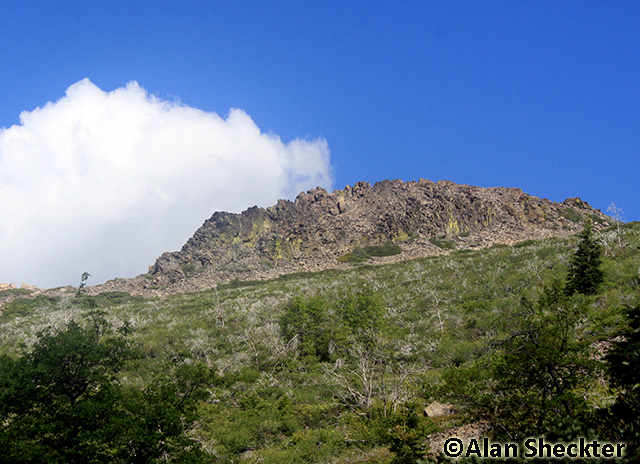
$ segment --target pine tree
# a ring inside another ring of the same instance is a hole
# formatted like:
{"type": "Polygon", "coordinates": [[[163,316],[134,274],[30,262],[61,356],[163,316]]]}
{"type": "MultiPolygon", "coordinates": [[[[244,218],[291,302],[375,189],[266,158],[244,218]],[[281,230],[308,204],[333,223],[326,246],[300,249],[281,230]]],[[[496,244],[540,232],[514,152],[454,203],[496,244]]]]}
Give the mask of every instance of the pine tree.
{"type": "Polygon", "coordinates": [[[585,223],[585,225],[580,235],[580,241],[577,248],[570,261],[565,289],[565,293],[570,296],[576,293],[580,293],[586,295],[593,295],[597,293],[604,279],[604,274],[600,267],[602,260],[602,248],[592,236],[592,225],[590,221],[585,223]]]}

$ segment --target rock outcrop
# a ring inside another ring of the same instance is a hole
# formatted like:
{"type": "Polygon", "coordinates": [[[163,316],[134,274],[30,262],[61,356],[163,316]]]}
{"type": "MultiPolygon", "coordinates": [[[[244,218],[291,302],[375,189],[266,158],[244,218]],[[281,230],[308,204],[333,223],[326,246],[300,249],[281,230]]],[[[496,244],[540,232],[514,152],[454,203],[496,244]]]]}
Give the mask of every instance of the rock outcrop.
{"type": "Polygon", "coordinates": [[[299,194],[295,201],[279,200],[276,205],[266,208],[253,207],[239,214],[216,212],[203,224],[179,251],[163,253],[149,269],[149,274],[132,279],[111,281],[98,287],[99,291],[124,290],[135,293],[158,294],[198,290],[235,279],[250,280],[270,278],[287,273],[350,266],[338,259],[357,248],[392,241],[403,251],[395,256],[372,258],[372,262],[387,262],[446,253],[453,249],[477,249],[497,243],[511,244],[524,240],[571,234],[580,229],[584,218],[590,217],[597,222],[606,223],[608,217],[576,197],[559,203],[526,194],[517,188],[482,188],[445,181],[434,182],[427,180],[409,182],[385,180],[372,186],[364,181],[330,193],[320,187],[299,194]]]}

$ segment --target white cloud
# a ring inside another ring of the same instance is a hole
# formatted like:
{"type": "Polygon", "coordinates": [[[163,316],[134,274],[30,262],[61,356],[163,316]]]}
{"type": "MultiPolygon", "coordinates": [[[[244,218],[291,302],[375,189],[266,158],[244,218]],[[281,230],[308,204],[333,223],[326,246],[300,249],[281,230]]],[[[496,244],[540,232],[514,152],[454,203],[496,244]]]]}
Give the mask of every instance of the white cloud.
{"type": "Polygon", "coordinates": [[[330,188],[329,152],[326,141],[299,139],[284,144],[277,136],[263,133],[245,111],[233,109],[226,118],[177,103],[164,101],[148,94],[135,82],[111,92],[104,92],[85,78],[68,88],[65,96],[56,102],[20,115],[20,124],[0,131],[0,282],[26,282],[45,287],[78,283],[82,271],[91,272],[93,285],[114,277],[128,277],[142,273],[162,252],[178,249],[212,212],[219,210],[238,212],[255,204],[265,207],[280,198],[290,198],[300,191],[320,185],[330,188]]]}

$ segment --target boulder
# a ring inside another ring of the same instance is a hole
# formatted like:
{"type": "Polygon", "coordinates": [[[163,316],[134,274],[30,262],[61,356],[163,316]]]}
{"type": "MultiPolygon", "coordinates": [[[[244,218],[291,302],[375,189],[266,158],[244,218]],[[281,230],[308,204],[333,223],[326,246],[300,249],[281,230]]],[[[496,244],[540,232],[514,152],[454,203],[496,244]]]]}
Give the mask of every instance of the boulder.
{"type": "Polygon", "coordinates": [[[443,405],[436,401],[434,401],[426,407],[423,412],[425,416],[431,418],[435,417],[451,415],[453,412],[453,406],[449,404],[443,405]]]}
{"type": "Polygon", "coordinates": [[[23,283],[22,283],[20,287],[22,289],[30,290],[31,291],[36,291],[40,289],[36,286],[31,284],[23,283]]]}

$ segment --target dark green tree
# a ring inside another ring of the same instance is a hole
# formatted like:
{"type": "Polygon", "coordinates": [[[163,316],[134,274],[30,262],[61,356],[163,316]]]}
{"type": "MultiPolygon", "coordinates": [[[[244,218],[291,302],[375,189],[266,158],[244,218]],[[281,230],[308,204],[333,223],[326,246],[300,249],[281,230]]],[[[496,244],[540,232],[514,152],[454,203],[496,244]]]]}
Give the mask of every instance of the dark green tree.
{"type": "Polygon", "coordinates": [[[195,366],[174,366],[144,389],[121,384],[119,373],[127,362],[140,357],[139,351],[121,334],[114,333],[104,319],[94,314],[86,327],[72,321],[59,331],[48,330],[39,334],[36,344],[16,358],[5,356],[0,359],[0,462],[15,463],[137,463],[170,462],[193,462],[200,454],[199,448],[184,436],[184,430],[195,420],[192,415],[206,380],[206,372],[195,366]]]}
{"type": "Polygon", "coordinates": [[[589,340],[581,336],[579,328],[584,310],[583,299],[566,297],[560,282],[555,282],[546,288],[536,303],[523,299],[518,312],[513,317],[511,334],[496,345],[496,352],[487,359],[481,359],[474,367],[464,366],[450,371],[445,377],[445,389],[451,397],[466,404],[471,415],[489,420],[495,435],[500,438],[516,439],[538,435],[549,435],[550,431],[561,431],[567,428],[567,423],[580,424],[583,413],[588,410],[588,406],[580,391],[596,377],[600,367],[598,362],[589,356],[589,340]]]}
{"type": "Polygon", "coordinates": [[[587,408],[584,398],[577,393],[595,377],[598,366],[588,355],[587,345],[579,340],[575,334],[581,311],[566,303],[550,312],[540,304],[519,320],[517,331],[504,345],[500,356],[496,356],[492,372],[495,382],[493,392],[496,415],[493,419],[495,429],[523,435],[547,434],[550,430],[562,428],[565,421],[569,419],[578,421],[581,415],[587,408]]]}
{"type": "Polygon", "coordinates": [[[604,274],[600,267],[602,260],[602,247],[593,237],[592,223],[588,221],[579,235],[580,241],[576,250],[570,260],[565,288],[565,293],[570,296],[576,293],[587,295],[593,295],[597,293],[604,280],[604,274]]]}
{"type": "Polygon", "coordinates": [[[609,373],[611,385],[617,390],[617,400],[605,413],[607,417],[607,430],[611,435],[611,440],[626,442],[628,446],[627,457],[632,463],[640,461],[640,404],[640,305],[627,310],[628,326],[620,335],[605,359],[609,373]]]}

